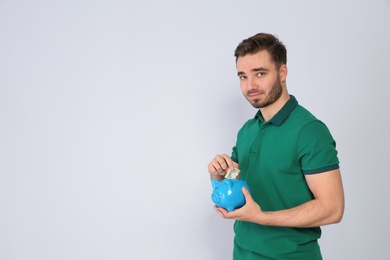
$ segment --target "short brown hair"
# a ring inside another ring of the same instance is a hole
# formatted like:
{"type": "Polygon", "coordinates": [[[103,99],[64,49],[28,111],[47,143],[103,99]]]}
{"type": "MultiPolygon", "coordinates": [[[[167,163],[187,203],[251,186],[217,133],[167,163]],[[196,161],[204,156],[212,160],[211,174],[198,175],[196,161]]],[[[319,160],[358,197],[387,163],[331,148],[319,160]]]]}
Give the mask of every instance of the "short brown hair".
{"type": "Polygon", "coordinates": [[[259,33],[242,41],[237,47],[234,54],[236,58],[236,62],[239,57],[244,56],[248,54],[254,54],[259,52],[263,50],[267,50],[271,56],[273,61],[278,69],[282,64],[287,64],[287,51],[285,45],[275,36],[271,34],[263,33],[259,33]]]}

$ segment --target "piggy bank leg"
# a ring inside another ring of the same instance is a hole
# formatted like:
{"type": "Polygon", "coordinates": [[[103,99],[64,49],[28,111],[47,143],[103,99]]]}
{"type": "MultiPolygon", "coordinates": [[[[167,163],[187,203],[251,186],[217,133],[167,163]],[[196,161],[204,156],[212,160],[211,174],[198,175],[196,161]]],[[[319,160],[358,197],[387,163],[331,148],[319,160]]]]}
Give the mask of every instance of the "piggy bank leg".
{"type": "Polygon", "coordinates": [[[229,212],[234,211],[235,208],[233,207],[228,207],[225,209],[229,212]]]}

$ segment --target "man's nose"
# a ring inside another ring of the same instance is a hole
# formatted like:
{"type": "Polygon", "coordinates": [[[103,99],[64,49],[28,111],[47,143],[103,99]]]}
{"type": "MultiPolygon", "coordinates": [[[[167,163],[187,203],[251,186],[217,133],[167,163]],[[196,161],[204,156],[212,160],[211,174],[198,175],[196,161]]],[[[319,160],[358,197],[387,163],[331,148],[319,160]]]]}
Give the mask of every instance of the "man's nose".
{"type": "Polygon", "coordinates": [[[247,84],[247,89],[251,91],[252,90],[254,90],[258,88],[258,87],[255,81],[252,77],[248,77],[247,84]]]}

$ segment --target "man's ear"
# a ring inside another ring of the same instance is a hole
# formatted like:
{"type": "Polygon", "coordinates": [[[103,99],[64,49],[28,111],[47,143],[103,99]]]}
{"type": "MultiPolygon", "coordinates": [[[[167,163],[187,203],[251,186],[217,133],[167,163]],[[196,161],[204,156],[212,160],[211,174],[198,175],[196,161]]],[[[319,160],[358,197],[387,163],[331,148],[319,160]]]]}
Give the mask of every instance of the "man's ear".
{"type": "Polygon", "coordinates": [[[285,82],[287,77],[288,71],[287,65],[285,64],[281,65],[281,66],[279,70],[279,73],[281,82],[285,82]]]}

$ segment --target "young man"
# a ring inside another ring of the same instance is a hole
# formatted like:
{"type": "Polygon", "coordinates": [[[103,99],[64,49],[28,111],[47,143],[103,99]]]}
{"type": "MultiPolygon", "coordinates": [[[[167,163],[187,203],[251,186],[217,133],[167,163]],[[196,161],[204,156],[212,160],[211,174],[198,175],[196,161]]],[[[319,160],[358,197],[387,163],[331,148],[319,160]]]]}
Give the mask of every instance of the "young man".
{"type": "Polygon", "coordinates": [[[255,117],[247,121],[238,133],[236,143],[230,156],[224,154],[218,155],[209,163],[208,168],[211,178],[222,180],[229,169],[240,168],[240,178],[246,180],[251,190],[251,194],[243,187],[246,204],[241,208],[228,212],[222,208],[215,207],[217,212],[224,218],[235,219],[234,229],[235,233],[233,259],[292,259],[307,260],[322,259],[320,249],[317,241],[321,235],[320,226],[340,222],[344,211],[344,195],[335,142],[326,126],[298,103],[295,97],[289,94],[286,87],[287,69],[287,54],[285,46],[274,35],[259,33],[241,42],[235,50],[237,73],[239,78],[241,91],[254,108],[259,109],[255,117]]]}

